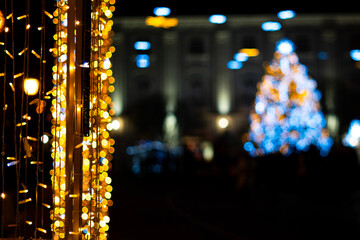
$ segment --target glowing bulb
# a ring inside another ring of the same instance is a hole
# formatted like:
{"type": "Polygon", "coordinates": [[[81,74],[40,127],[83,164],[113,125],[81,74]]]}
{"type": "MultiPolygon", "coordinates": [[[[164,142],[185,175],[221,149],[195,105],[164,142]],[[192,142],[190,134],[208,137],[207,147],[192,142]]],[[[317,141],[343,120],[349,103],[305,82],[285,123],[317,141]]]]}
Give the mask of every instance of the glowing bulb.
{"type": "Polygon", "coordinates": [[[49,139],[49,138],[45,133],[42,137],[41,135],[41,140],[44,144],[48,143],[49,139]]]}
{"type": "Polygon", "coordinates": [[[120,122],[117,120],[113,120],[112,123],[112,129],[115,130],[119,130],[121,126],[120,122]]]}
{"type": "Polygon", "coordinates": [[[109,59],[107,58],[106,58],[103,63],[104,65],[104,69],[108,70],[109,68],[110,70],[111,64],[111,63],[109,59]]]}
{"type": "Polygon", "coordinates": [[[24,84],[24,90],[27,95],[36,95],[39,89],[39,81],[37,79],[31,78],[27,78],[29,79],[25,79],[24,84]]]}
{"type": "Polygon", "coordinates": [[[229,120],[225,117],[221,117],[218,121],[218,126],[222,129],[223,129],[227,128],[229,124],[229,120]]]}

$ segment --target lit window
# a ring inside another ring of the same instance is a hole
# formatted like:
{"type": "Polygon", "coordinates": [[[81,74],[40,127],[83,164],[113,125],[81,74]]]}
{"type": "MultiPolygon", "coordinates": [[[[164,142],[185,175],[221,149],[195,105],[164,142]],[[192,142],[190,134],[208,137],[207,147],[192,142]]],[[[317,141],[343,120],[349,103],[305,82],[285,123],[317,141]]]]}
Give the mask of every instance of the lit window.
{"type": "Polygon", "coordinates": [[[218,14],[216,15],[211,15],[209,18],[209,22],[215,24],[223,24],[225,23],[227,19],[226,16],[222,15],[218,15],[218,14]]]}
{"type": "Polygon", "coordinates": [[[134,43],[134,48],[137,50],[149,50],[151,47],[151,43],[147,41],[138,41],[134,43]]]}
{"type": "Polygon", "coordinates": [[[229,125],[229,120],[225,117],[221,117],[218,121],[218,126],[222,129],[224,129],[228,127],[229,125]]]}

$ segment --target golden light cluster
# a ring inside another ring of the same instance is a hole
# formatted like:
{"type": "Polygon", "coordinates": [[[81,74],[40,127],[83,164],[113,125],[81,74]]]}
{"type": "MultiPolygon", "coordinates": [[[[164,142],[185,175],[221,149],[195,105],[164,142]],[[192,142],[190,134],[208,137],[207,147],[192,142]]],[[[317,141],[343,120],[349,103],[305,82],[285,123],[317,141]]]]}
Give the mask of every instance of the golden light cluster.
{"type": "Polygon", "coordinates": [[[0,32],[2,32],[4,28],[5,24],[5,18],[1,11],[0,12],[0,32]]]}
{"type": "Polygon", "coordinates": [[[150,16],[146,18],[145,23],[146,25],[155,27],[160,28],[165,28],[167,29],[172,27],[176,27],[178,24],[178,19],[176,18],[168,18],[161,16],[156,16],[154,17],[150,16]]]}
{"type": "MultiPolygon", "coordinates": [[[[66,65],[67,47],[67,27],[62,24],[57,24],[54,40],[56,41],[55,48],[53,48],[53,54],[56,58],[53,68],[53,79],[54,89],[52,92],[53,97],[51,109],[52,115],[52,127],[51,132],[54,138],[51,142],[52,146],[51,155],[54,164],[53,168],[50,172],[53,186],[53,209],[50,216],[52,222],[51,229],[53,233],[53,239],[65,239],[65,197],[67,189],[66,186],[66,163],[65,159],[66,149],[66,117],[65,113],[66,107],[66,87],[67,69],[66,65]]],[[[57,8],[53,14],[55,17],[53,21],[55,23],[60,20],[64,22],[67,21],[67,13],[68,7],[65,1],[57,1],[57,8]]]]}
{"type": "Polygon", "coordinates": [[[111,167],[112,154],[114,150],[113,146],[115,142],[110,136],[108,126],[111,122],[111,117],[116,113],[110,108],[111,99],[108,93],[114,91],[113,84],[115,80],[112,74],[110,58],[115,50],[111,38],[113,21],[111,19],[114,9],[115,0],[102,0],[98,5],[92,1],[91,26],[91,57],[89,65],[90,69],[90,117],[89,124],[90,129],[89,136],[84,137],[81,145],[74,148],[82,148],[82,163],[81,226],[78,232],[65,233],[65,212],[66,208],[65,197],[69,193],[66,184],[66,164],[65,160],[66,152],[66,105],[67,53],[68,49],[67,40],[67,14],[69,7],[66,0],[59,0],[57,4],[57,8],[53,14],[53,23],[57,25],[55,37],[56,47],[51,50],[56,59],[56,63],[53,69],[53,78],[54,88],[51,92],[53,96],[51,111],[52,111],[52,133],[54,137],[52,143],[52,157],[54,161],[54,167],[51,171],[53,187],[53,201],[54,208],[51,214],[52,223],[53,239],[64,239],[67,234],[81,234],[81,239],[102,239],[106,239],[110,220],[107,207],[112,206],[111,194],[112,190],[111,179],[108,172],[111,167]]]}

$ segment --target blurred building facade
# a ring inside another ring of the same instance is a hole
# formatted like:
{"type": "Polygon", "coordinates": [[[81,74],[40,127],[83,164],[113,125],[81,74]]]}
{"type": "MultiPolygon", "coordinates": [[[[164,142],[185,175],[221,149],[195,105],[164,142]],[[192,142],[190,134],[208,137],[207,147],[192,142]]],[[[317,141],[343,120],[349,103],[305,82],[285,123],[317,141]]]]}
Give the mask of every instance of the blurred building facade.
{"type": "MultiPolygon", "coordinates": [[[[272,59],[276,42],[285,36],[295,43],[300,62],[308,67],[309,75],[315,79],[322,94],[322,108],[327,117],[328,127],[334,137],[340,136],[353,118],[359,117],[360,111],[356,104],[360,102],[360,64],[350,58],[349,50],[360,49],[360,15],[333,15],[329,14],[299,15],[292,19],[281,21],[282,27],[280,31],[262,31],[261,24],[266,21],[277,21],[276,16],[269,15],[255,16],[228,16],[225,24],[213,24],[208,21],[208,16],[180,16],[178,26],[170,29],[158,28],[145,25],[145,17],[122,17],[114,20],[114,44],[116,51],[112,58],[113,70],[116,81],[115,90],[112,95],[116,117],[126,117],[141,102],[149,103],[158,96],[163,102],[157,101],[144,120],[151,122],[152,113],[159,116],[158,121],[169,122],[171,130],[177,129],[173,135],[192,136],[211,139],[222,131],[217,124],[220,117],[225,116],[229,121],[228,130],[240,135],[248,129],[248,114],[255,98],[257,84],[264,74],[263,63],[272,59]],[[248,59],[240,69],[228,69],[227,62],[234,59],[234,54],[245,48],[259,49],[259,55],[248,59]],[[133,45],[138,41],[148,41],[152,46],[147,50],[136,50],[133,45]],[[148,55],[149,65],[139,67],[137,63],[137,55],[148,55]]],[[[125,121],[124,131],[130,132],[144,122],[125,121]]]]}

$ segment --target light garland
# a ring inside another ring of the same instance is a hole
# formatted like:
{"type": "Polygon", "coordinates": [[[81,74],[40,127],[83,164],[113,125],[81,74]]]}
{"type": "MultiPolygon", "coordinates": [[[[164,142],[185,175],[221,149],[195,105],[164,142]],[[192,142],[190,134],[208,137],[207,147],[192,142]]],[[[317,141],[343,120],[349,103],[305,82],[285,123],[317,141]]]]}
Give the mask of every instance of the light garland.
{"type": "Polygon", "coordinates": [[[40,140],[40,136],[44,134],[44,109],[46,104],[44,96],[45,78],[45,65],[46,61],[44,52],[45,46],[45,0],[40,1],[41,7],[30,13],[31,4],[29,0],[20,9],[16,8],[14,0],[5,0],[4,5],[4,14],[0,11],[0,32],[4,32],[0,42],[3,61],[3,68],[0,73],[0,77],[3,78],[2,108],[3,114],[3,119],[13,117],[12,131],[5,128],[5,121],[3,121],[1,132],[2,144],[1,148],[2,164],[1,215],[2,221],[0,239],[13,234],[13,238],[37,238],[37,233],[42,232],[40,238],[47,232],[44,228],[44,217],[46,213],[41,206],[49,206],[45,201],[46,182],[44,178],[44,151],[45,147],[40,140]],[[41,15],[41,22],[33,21],[34,25],[38,25],[39,41],[35,41],[30,44],[30,39],[36,39],[36,32],[31,32],[30,18],[37,10],[41,15]],[[5,226],[5,207],[9,214],[15,217],[14,222],[5,226]],[[15,200],[16,210],[10,213],[14,209],[4,202],[8,195],[15,200]],[[32,116],[30,108],[35,104],[37,115],[32,116]],[[15,52],[19,44],[18,39],[22,41],[23,45],[20,52],[15,52]],[[8,101],[6,96],[8,89],[12,97],[12,101],[8,101]],[[9,175],[14,172],[13,176],[5,178],[5,165],[9,175]],[[14,186],[9,185],[10,181],[17,185],[13,193],[14,186]],[[6,113],[11,105],[13,113],[6,113]],[[27,209],[33,209],[31,216],[27,209]],[[6,188],[13,188],[8,192],[6,188]],[[9,146],[13,146],[14,150],[10,149],[9,146]],[[14,24],[16,20],[20,22],[14,24]],[[8,138],[8,134],[13,136],[8,138]],[[16,182],[12,177],[15,176],[16,182]]]}
{"type": "Polygon", "coordinates": [[[66,86],[67,70],[66,66],[67,46],[67,24],[63,24],[67,21],[67,13],[68,7],[65,1],[57,1],[57,9],[53,12],[54,17],[53,22],[56,26],[56,33],[54,36],[54,40],[56,41],[55,48],[52,49],[53,54],[56,58],[56,65],[52,67],[53,73],[53,83],[55,86],[53,91],[51,91],[53,96],[51,110],[53,118],[51,132],[54,137],[51,143],[52,147],[51,152],[51,156],[53,159],[53,168],[50,172],[51,176],[53,193],[53,209],[50,213],[50,217],[53,222],[51,226],[51,229],[53,233],[53,239],[65,239],[65,208],[66,180],[66,166],[65,162],[66,146],[66,120],[65,116],[66,104],[66,86]]]}
{"type": "Polygon", "coordinates": [[[54,167],[51,171],[53,186],[54,209],[51,214],[52,223],[53,239],[64,239],[68,235],[81,234],[81,239],[106,239],[109,226],[108,206],[112,206],[111,193],[112,189],[111,182],[108,172],[111,166],[112,154],[114,150],[113,146],[115,142],[110,136],[107,126],[111,123],[111,116],[115,114],[114,109],[110,109],[111,99],[107,93],[114,90],[110,58],[115,50],[111,38],[113,21],[111,19],[114,9],[115,0],[106,0],[92,1],[91,24],[91,57],[90,62],[77,67],[90,67],[90,89],[89,136],[84,136],[81,144],[75,148],[82,148],[82,191],[81,196],[73,194],[69,197],[81,197],[81,228],[72,232],[66,232],[66,220],[65,211],[68,206],[65,205],[65,195],[69,194],[65,179],[71,176],[65,176],[67,166],[65,161],[66,153],[66,142],[67,138],[66,131],[66,99],[67,63],[68,12],[70,11],[67,0],[59,0],[57,4],[57,8],[53,14],[53,22],[58,26],[54,39],[57,45],[52,50],[56,60],[56,64],[53,68],[53,82],[55,86],[51,93],[54,97],[51,108],[53,119],[52,133],[54,137],[52,144],[52,156],[54,160],[54,167]]]}

